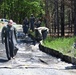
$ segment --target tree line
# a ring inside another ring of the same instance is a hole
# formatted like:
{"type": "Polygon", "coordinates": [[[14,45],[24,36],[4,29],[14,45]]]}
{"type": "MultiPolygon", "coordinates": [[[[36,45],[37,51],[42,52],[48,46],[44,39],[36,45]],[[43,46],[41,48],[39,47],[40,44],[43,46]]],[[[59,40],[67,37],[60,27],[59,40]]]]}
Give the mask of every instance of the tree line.
{"type": "Polygon", "coordinates": [[[73,36],[71,35],[76,35],[76,0],[0,0],[0,19],[1,17],[4,18],[10,19],[10,18],[14,20],[14,21],[18,23],[22,23],[22,19],[23,20],[25,16],[30,17],[31,13],[32,14],[33,12],[34,16],[40,17],[39,16],[46,19],[46,25],[50,30],[50,35],[63,36],[68,35],[73,36]]]}
{"type": "Polygon", "coordinates": [[[38,16],[42,14],[43,13],[44,13],[43,7],[43,3],[42,0],[0,0],[0,18],[3,18],[12,19],[18,23],[21,23],[24,18],[24,17],[28,16],[26,17],[30,17],[31,14],[35,14],[33,15],[38,16]]]}
{"type": "Polygon", "coordinates": [[[50,34],[53,35],[62,36],[69,35],[73,36],[71,35],[76,35],[76,0],[43,0],[45,4],[45,8],[46,16],[45,14],[47,21],[47,28],[48,26],[50,30],[50,34]]]}

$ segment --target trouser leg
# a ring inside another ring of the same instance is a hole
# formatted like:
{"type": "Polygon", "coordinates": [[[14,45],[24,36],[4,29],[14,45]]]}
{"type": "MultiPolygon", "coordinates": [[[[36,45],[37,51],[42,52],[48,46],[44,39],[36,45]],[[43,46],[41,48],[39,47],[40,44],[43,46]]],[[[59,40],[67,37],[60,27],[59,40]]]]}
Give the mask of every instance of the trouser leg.
{"type": "Polygon", "coordinates": [[[13,59],[14,55],[14,47],[12,43],[10,42],[9,42],[10,54],[10,55],[13,59]]]}
{"type": "Polygon", "coordinates": [[[10,54],[9,46],[5,43],[6,53],[8,59],[9,61],[11,57],[10,54]]]}
{"type": "Polygon", "coordinates": [[[43,40],[46,39],[47,35],[47,30],[43,30],[42,32],[43,40]]]}

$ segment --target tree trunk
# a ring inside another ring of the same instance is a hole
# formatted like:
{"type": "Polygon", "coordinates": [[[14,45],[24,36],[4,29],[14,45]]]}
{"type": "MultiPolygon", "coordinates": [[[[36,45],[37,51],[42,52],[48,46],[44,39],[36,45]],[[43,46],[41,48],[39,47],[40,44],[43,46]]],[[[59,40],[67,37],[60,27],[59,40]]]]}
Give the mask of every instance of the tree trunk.
{"type": "Polygon", "coordinates": [[[61,0],[61,36],[64,36],[64,0],[61,0]]]}
{"type": "Polygon", "coordinates": [[[74,0],[74,36],[76,36],[76,0],[74,0]]]}
{"type": "Polygon", "coordinates": [[[57,31],[57,35],[59,36],[59,15],[58,4],[58,0],[55,0],[55,31],[57,31]]]}

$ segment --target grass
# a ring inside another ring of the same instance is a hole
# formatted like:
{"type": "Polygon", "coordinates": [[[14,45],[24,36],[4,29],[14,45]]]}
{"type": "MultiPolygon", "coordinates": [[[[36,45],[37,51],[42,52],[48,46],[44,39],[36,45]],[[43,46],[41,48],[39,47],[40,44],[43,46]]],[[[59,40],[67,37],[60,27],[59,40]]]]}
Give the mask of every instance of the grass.
{"type": "Polygon", "coordinates": [[[35,31],[29,30],[28,29],[28,34],[30,34],[35,37],[35,31]]]}
{"type": "Polygon", "coordinates": [[[47,47],[51,48],[60,52],[66,55],[72,56],[76,57],[76,50],[73,46],[75,41],[76,41],[76,37],[70,37],[66,38],[66,37],[57,38],[47,37],[46,40],[43,41],[43,45],[47,47]]]}

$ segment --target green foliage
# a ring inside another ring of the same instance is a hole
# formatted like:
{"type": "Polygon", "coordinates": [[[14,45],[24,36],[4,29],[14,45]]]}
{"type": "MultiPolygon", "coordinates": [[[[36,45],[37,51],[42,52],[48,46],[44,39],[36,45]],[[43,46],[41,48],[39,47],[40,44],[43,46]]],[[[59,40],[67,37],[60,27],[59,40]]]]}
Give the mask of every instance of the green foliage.
{"type": "Polygon", "coordinates": [[[35,31],[33,31],[29,29],[28,34],[31,34],[34,38],[35,36],[35,31]]]}
{"type": "Polygon", "coordinates": [[[31,14],[34,14],[34,16],[38,16],[39,14],[44,13],[44,11],[42,7],[43,7],[43,3],[42,0],[3,0],[0,5],[0,17],[5,18],[11,19],[9,18],[11,18],[15,20],[16,21],[21,21],[22,23],[22,19],[23,20],[25,16],[30,17],[31,14]]]}
{"type": "Polygon", "coordinates": [[[73,48],[73,45],[76,40],[76,37],[70,37],[66,38],[66,37],[61,38],[57,38],[47,37],[46,41],[45,39],[43,43],[43,44],[48,47],[59,51],[64,54],[72,56],[75,56],[76,58],[76,49],[73,48]]]}

